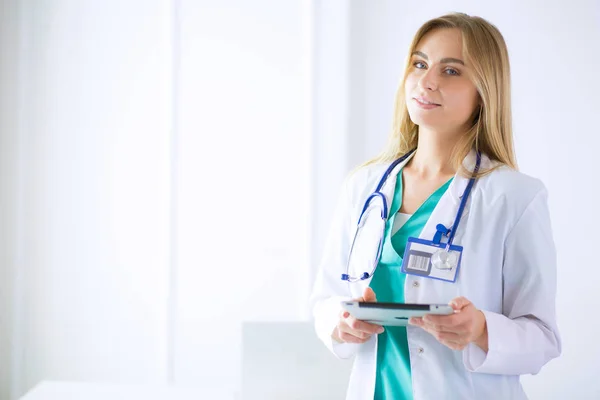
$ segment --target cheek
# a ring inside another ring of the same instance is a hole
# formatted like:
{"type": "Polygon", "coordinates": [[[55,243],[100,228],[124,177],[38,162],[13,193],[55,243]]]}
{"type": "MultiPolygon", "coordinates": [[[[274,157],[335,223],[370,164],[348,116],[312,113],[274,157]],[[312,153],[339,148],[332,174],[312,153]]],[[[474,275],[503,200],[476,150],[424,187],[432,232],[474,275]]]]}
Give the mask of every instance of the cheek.
{"type": "Polygon", "coordinates": [[[407,77],[407,78],[404,85],[404,94],[406,98],[407,102],[410,97],[413,94],[415,85],[412,78],[411,77],[407,77]]]}
{"type": "Polygon", "coordinates": [[[417,72],[413,71],[412,71],[408,73],[406,77],[404,87],[405,85],[405,93],[408,94],[414,94],[414,93],[418,88],[418,84],[421,77],[417,72]]]}
{"type": "Polygon", "coordinates": [[[471,115],[474,109],[477,105],[477,98],[478,100],[477,92],[473,90],[464,90],[462,91],[457,91],[452,95],[449,103],[452,105],[452,110],[455,114],[457,118],[463,120],[468,119],[471,115]]]}
{"type": "Polygon", "coordinates": [[[413,97],[417,95],[420,91],[418,89],[418,77],[413,76],[409,75],[406,79],[404,85],[404,92],[406,105],[410,113],[411,109],[415,108],[413,97]]]}

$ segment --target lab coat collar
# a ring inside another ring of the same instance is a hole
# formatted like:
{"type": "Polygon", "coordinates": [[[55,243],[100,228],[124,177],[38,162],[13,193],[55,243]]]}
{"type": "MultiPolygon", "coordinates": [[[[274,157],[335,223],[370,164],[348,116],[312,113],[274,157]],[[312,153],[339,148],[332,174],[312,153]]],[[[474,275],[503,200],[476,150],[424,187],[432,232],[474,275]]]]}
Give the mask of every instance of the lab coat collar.
{"type": "MultiPolygon", "coordinates": [[[[465,190],[469,182],[471,177],[464,177],[457,172],[449,188],[439,201],[422,231],[419,237],[422,239],[432,240],[437,231],[436,226],[440,223],[449,229],[457,229],[453,225],[465,190]]],[[[463,211],[460,224],[454,238],[454,244],[461,243],[465,225],[469,215],[472,201],[476,186],[476,184],[472,189],[463,211]]],[[[477,153],[472,149],[462,162],[468,171],[473,171],[476,164],[477,153]]],[[[481,154],[480,170],[486,169],[489,163],[489,159],[483,154],[481,154]]]]}
{"type": "MultiPolygon", "coordinates": [[[[448,227],[450,227],[454,221],[461,199],[470,179],[461,175],[457,172],[448,189],[444,194],[433,211],[420,236],[422,238],[431,239],[435,233],[437,223],[441,223],[448,227]]],[[[396,183],[397,179],[402,179],[399,173],[414,155],[413,153],[393,169],[380,191],[386,197],[388,208],[388,213],[390,213],[396,183]]],[[[463,164],[469,171],[473,171],[476,163],[476,150],[471,150],[463,160],[463,164]]],[[[481,158],[480,170],[485,169],[489,162],[488,158],[482,153],[481,158]]],[[[470,198],[467,206],[463,212],[463,219],[469,212],[470,198]]]]}
{"type": "Polygon", "coordinates": [[[415,152],[414,152],[404,160],[397,165],[391,172],[380,191],[385,197],[387,202],[388,210],[388,216],[391,212],[391,208],[394,195],[395,187],[397,179],[401,179],[401,175],[399,174],[402,169],[414,156],[415,152]]]}
{"type": "MultiPolygon", "coordinates": [[[[388,202],[388,208],[390,208],[393,197],[396,181],[399,173],[406,164],[411,160],[415,153],[413,152],[407,159],[398,164],[393,170],[380,191],[385,195],[388,202]]],[[[460,203],[464,192],[471,178],[467,178],[461,175],[457,172],[448,189],[453,202],[454,203],[460,203]]],[[[476,152],[473,148],[463,160],[463,166],[469,171],[473,171],[476,164],[476,152]]],[[[490,161],[482,152],[481,159],[480,170],[484,169],[490,161]]]]}
{"type": "MultiPolygon", "coordinates": [[[[454,203],[460,203],[464,192],[471,178],[467,178],[461,175],[457,171],[452,182],[451,183],[448,189],[454,203]]],[[[463,165],[467,170],[472,172],[475,168],[477,155],[476,150],[472,149],[463,160],[463,165]]],[[[488,159],[482,152],[481,156],[480,171],[488,164],[488,159]]]]}

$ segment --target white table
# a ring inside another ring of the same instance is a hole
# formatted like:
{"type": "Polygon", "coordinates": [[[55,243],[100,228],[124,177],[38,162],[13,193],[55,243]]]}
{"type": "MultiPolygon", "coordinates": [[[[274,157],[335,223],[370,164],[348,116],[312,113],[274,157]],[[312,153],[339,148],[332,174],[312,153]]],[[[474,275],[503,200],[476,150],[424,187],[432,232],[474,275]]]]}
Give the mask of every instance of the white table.
{"type": "Polygon", "coordinates": [[[138,400],[198,400],[202,399],[219,400],[233,400],[237,398],[231,393],[224,393],[215,389],[169,387],[165,385],[126,385],[72,382],[43,381],[23,396],[20,400],[138,400]]]}

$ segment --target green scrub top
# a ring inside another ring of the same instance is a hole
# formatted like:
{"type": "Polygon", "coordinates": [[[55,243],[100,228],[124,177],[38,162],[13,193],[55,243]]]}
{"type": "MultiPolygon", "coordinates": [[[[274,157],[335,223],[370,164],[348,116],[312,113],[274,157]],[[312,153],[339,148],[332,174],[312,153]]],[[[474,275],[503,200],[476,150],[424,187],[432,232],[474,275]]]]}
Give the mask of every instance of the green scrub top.
{"type": "MultiPolygon", "coordinates": [[[[405,303],[404,288],[406,275],[401,272],[402,261],[408,237],[418,237],[423,229],[436,205],[451,183],[452,178],[433,193],[404,224],[395,234],[391,235],[396,215],[401,207],[402,197],[402,171],[400,171],[397,179],[389,218],[386,225],[382,255],[370,284],[379,302],[392,302],[405,303]]],[[[410,362],[406,327],[400,327],[388,326],[383,333],[378,335],[376,382],[374,400],[391,399],[397,400],[413,398],[410,362]]]]}

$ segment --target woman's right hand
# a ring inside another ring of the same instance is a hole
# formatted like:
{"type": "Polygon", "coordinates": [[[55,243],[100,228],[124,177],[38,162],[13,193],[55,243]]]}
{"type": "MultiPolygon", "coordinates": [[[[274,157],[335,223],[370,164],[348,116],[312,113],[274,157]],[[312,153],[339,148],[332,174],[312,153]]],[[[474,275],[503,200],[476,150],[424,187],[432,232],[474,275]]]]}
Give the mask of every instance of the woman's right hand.
{"type": "MultiPolygon", "coordinates": [[[[374,334],[378,334],[383,332],[384,328],[380,325],[373,324],[358,320],[351,315],[347,311],[342,310],[339,321],[332,334],[332,338],[339,343],[365,343],[374,334]]],[[[374,291],[369,287],[367,287],[364,292],[363,297],[354,300],[354,301],[369,302],[377,302],[374,291]]]]}

